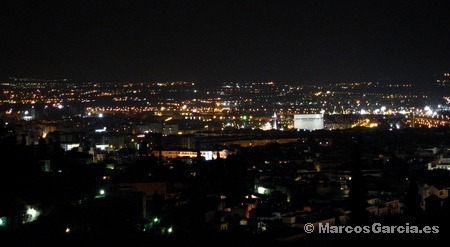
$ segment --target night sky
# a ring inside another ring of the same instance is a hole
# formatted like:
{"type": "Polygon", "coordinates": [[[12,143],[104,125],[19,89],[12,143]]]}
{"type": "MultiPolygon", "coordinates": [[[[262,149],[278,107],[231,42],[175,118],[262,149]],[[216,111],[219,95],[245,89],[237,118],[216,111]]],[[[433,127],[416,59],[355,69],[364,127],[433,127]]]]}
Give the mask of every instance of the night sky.
{"type": "Polygon", "coordinates": [[[5,81],[10,77],[28,77],[52,79],[69,78],[75,81],[115,81],[119,82],[172,81],[176,80],[195,81],[202,85],[215,85],[225,81],[244,82],[267,81],[308,84],[356,81],[390,80],[396,82],[427,83],[435,74],[450,70],[450,0],[418,1],[319,1],[281,1],[248,0],[232,1],[192,1],[146,0],[102,1],[95,0],[57,1],[42,1],[0,0],[0,78],[5,81]]]}

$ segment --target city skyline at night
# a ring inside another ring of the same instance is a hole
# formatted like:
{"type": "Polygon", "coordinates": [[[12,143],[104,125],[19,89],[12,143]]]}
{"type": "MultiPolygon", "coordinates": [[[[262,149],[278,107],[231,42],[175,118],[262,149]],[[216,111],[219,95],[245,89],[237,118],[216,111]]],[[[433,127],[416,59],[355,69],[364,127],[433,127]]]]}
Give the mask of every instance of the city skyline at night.
{"type": "Polygon", "coordinates": [[[316,84],[349,81],[367,81],[388,80],[407,83],[426,84],[435,75],[447,71],[450,66],[449,35],[448,1],[415,1],[406,3],[387,1],[349,1],[345,2],[321,1],[143,1],[80,1],[65,3],[22,1],[2,1],[1,16],[2,39],[0,45],[2,54],[0,76],[3,81],[11,77],[69,78],[75,81],[137,82],[154,81],[194,81],[204,86],[215,85],[228,81],[240,82],[271,81],[286,83],[316,84]]]}
{"type": "Polygon", "coordinates": [[[170,246],[182,243],[189,246],[322,246],[330,244],[418,244],[417,240],[444,241],[449,234],[450,202],[450,36],[450,1],[385,1],[275,0],[207,1],[156,0],[108,1],[94,0],[60,1],[0,0],[0,150],[2,178],[0,182],[0,243],[10,246],[25,246],[30,244],[76,246],[170,246]],[[324,229],[338,229],[339,234],[322,234],[324,229]],[[374,225],[374,233],[357,234],[374,225]],[[342,229],[356,230],[347,235],[342,229]]]}

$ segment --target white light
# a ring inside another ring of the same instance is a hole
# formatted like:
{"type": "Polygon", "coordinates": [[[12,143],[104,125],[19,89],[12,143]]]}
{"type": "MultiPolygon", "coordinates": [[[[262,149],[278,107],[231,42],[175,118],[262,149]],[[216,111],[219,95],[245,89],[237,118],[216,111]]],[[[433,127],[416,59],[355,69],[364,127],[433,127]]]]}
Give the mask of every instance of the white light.
{"type": "Polygon", "coordinates": [[[103,116],[103,114],[101,113],[97,116],[100,118],[104,117],[103,116]]]}
{"type": "Polygon", "coordinates": [[[36,216],[37,212],[35,209],[31,208],[30,207],[27,211],[27,214],[34,218],[36,216]]]}
{"type": "Polygon", "coordinates": [[[257,190],[259,194],[265,194],[266,190],[264,187],[258,187],[257,190]]]}
{"type": "Polygon", "coordinates": [[[28,217],[27,222],[31,222],[37,219],[37,218],[40,214],[40,212],[39,212],[33,208],[31,208],[31,207],[27,209],[26,214],[29,215],[29,219],[28,217]]]}

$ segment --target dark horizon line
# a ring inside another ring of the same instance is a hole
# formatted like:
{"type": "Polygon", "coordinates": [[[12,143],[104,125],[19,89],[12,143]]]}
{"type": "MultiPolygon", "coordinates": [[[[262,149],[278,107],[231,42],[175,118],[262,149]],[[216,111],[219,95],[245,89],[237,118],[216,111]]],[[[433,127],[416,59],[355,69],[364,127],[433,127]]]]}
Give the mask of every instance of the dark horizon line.
{"type": "MultiPolygon", "coordinates": [[[[66,82],[81,83],[85,82],[104,83],[144,83],[167,82],[175,82],[179,81],[188,82],[192,82],[196,84],[196,86],[213,87],[225,83],[230,82],[243,83],[266,82],[282,83],[286,84],[299,85],[327,85],[332,83],[359,82],[392,82],[406,84],[410,84],[418,86],[422,85],[422,83],[414,82],[410,80],[401,80],[391,79],[391,77],[368,80],[337,80],[326,82],[323,81],[321,82],[316,81],[307,83],[301,82],[300,81],[292,82],[272,80],[249,80],[245,81],[239,80],[223,80],[220,82],[210,83],[202,82],[198,80],[182,80],[178,79],[152,80],[110,80],[106,79],[100,80],[90,79],[92,80],[80,79],[75,79],[68,77],[49,77],[27,76],[10,76],[6,79],[2,79],[3,82],[10,80],[18,81],[16,80],[43,82],[66,82]]],[[[429,82],[431,82],[432,77],[431,77],[429,82]]]]}

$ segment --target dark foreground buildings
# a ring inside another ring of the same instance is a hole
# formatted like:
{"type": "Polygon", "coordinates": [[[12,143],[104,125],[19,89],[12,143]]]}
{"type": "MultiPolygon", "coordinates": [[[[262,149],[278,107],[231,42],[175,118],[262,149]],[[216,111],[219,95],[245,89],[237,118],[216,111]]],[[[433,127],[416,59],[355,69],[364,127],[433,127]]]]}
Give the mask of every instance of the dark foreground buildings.
{"type": "Polygon", "coordinates": [[[410,244],[421,238],[430,241],[445,239],[448,229],[450,175],[449,171],[450,131],[446,128],[416,128],[397,130],[360,128],[334,131],[286,132],[281,136],[274,132],[256,132],[251,135],[245,135],[246,141],[260,144],[243,146],[229,139],[219,148],[230,150],[227,157],[215,156],[210,160],[201,155],[200,149],[193,149],[194,156],[172,156],[155,146],[155,150],[124,148],[116,152],[103,151],[83,143],[83,136],[77,135],[82,143],[76,148],[65,150],[58,142],[49,143],[44,140],[29,144],[13,128],[2,125],[0,130],[2,166],[0,217],[0,235],[3,246],[31,246],[37,244],[57,244],[63,246],[161,246],[185,244],[199,246],[319,246],[332,243],[391,244],[398,240],[410,244]],[[372,226],[375,222],[385,226],[410,226],[411,233],[390,233],[397,228],[385,227],[382,233],[354,233],[317,233],[319,225],[329,225],[345,231],[345,227],[372,226]],[[426,226],[438,226],[438,232],[414,233],[412,225],[422,230],[426,226]],[[309,222],[317,228],[315,233],[305,234],[305,227],[309,222]],[[267,143],[256,140],[274,140],[267,143]]]}

